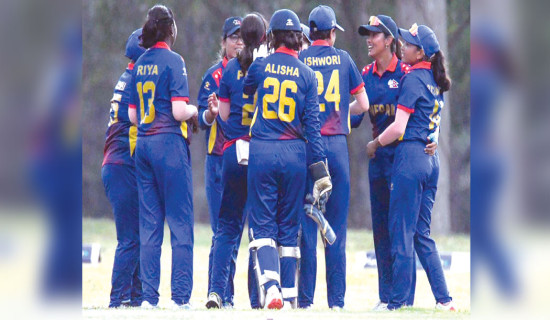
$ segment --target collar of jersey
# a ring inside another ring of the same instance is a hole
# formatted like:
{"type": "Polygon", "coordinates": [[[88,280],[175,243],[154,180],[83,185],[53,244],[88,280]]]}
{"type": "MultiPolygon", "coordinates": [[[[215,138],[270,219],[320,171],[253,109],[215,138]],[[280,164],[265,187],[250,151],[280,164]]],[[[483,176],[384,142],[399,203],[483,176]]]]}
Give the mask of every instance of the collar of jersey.
{"type": "Polygon", "coordinates": [[[290,55],[296,58],[298,58],[298,56],[297,52],[291,49],[289,49],[285,47],[280,47],[274,52],[278,53],[282,53],[290,55]]]}
{"type": "MultiPolygon", "coordinates": [[[[386,70],[383,71],[379,76],[381,77],[386,71],[395,72],[398,63],[398,59],[395,53],[394,53],[392,57],[392,59],[386,70]]],[[[376,62],[374,62],[373,70],[373,74],[378,74],[377,71],[378,71],[376,62]]]]}
{"type": "Polygon", "coordinates": [[[133,70],[134,66],[134,64],[135,63],[131,62],[128,64],[128,70],[133,70]]]}
{"type": "Polygon", "coordinates": [[[222,67],[225,68],[229,60],[228,61],[227,57],[224,57],[222,61],[222,67]]]}
{"type": "Polygon", "coordinates": [[[160,41],[158,42],[150,48],[161,48],[171,50],[167,43],[162,41],[160,41]]]}
{"type": "Polygon", "coordinates": [[[417,63],[411,67],[411,70],[418,69],[431,69],[431,62],[426,61],[422,61],[418,63],[417,63]]]}
{"type": "Polygon", "coordinates": [[[324,40],[320,39],[322,40],[316,40],[310,45],[315,46],[329,46],[331,45],[327,42],[329,41],[324,40]]]}

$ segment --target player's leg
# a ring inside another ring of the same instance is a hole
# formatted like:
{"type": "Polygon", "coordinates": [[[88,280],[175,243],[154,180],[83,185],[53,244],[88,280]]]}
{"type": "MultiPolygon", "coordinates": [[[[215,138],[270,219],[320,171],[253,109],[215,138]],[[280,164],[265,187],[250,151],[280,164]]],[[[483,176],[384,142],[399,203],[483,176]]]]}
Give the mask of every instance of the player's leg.
{"type": "Polygon", "coordinates": [[[406,142],[399,145],[396,150],[390,195],[389,225],[392,259],[392,289],[388,309],[396,309],[406,305],[411,289],[413,276],[414,254],[414,236],[421,203],[423,179],[425,169],[412,153],[417,146],[413,143],[406,142]]]}
{"type": "Polygon", "coordinates": [[[417,223],[416,232],[414,239],[416,252],[423,267],[426,272],[432,291],[437,302],[442,303],[446,303],[452,300],[448,291],[440,258],[435,242],[430,236],[431,213],[435,201],[435,197],[437,189],[437,184],[439,173],[439,158],[437,152],[435,156],[428,156],[430,158],[425,160],[431,162],[433,170],[429,177],[422,194],[422,199],[419,216],[417,223]]]}
{"type": "Polygon", "coordinates": [[[172,299],[178,306],[188,303],[190,298],[193,284],[193,248],[194,238],[193,227],[194,221],[192,197],[192,185],[191,158],[187,144],[181,136],[166,134],[164,138],[163,150],[155,154],[158,159],[155,169],[155,174],[158,180],[161,191],[164,196],[166,220],[170,229],[172,254],[172,266],[171,283],[172,299]]]}
{"type": "Polygon", "coordinates": [[[135,174],[135,168],[127,165],[105,164],[102,169],[102,178],[104,183],[106,194],[112,206],[115,220],[115,224],[117,236],[117,246],[115,254],[112,276],[112,286],[109,307],[117,307],[123,304],[130,304],[134,290],[141,298],[141,283],[134,283],[134,274],[139,262],[139,202],[137,192],[137,184],[135,174]]]}
{"type": "Polygon", "coordinates": [[[326,246],[325,250],[327,291],[327,298],[329,307],[344,307],[344,303],[346,287],[346,255],[345,251],[347,234],[347,220],[349,207],[350,191],[349,155],[347,145],[346,137],[343,135],[324,137],[328,142],[328,147],[326,151],[333,188],[332,193],[327,203],[325,217],[333,229],[336,235],[336,241],[331,245],[326,246]]]}
{"type": "Polygon", "coordinates": [[[298,234],[300,226],[299,221],[303,214],[303,195],[305,191],[307,174],[307,170],[305,161],[306,157],[305,144],[301,141],[295,141],[297,142],[285,144],[284,154],[286,155],[286,162],[280,175],[279,200],[279,206],[277,215],[278,233],[278,241],[281,270],[281,285],[282,293],[285,305],[289,303],[292,308],[297,308],[298,288],[297,278],[298,274],[297,264],[300,258],[300,250],[298,244],[298,234]]]}
{"type": "Polygon", "coordinates": [[[249,245],[254,261],[254,268],[259,287],[260,304],[269,308],[282,308],[282,297],[280,293],[280,276],[279,255],[275,240],[278,233],[278,227],[276,223],[277,204],[278,200],[277,159],[286,155],[278,154],[280,148],[277,143],[252,139],[250,143],[250,151],[248,171],[248,196],[247,201],[250,207],[249,222],[250,227],[249,234],[251,241],[249,245]],[[270,295],[278,293],[279,298],[270,295]],[[270,301],[265,301],[266,297],[270,297],[270,301]]]}
{"type": "Polygon", "coordinates": [[[226,296],[226,289],[231,279],[230,266],[233,261],[233,257],[235,249],[242,233],[244,209],[246,200],[247,180],[247,171],[246,166],[239,165],[236,160],[236,147],[234,145],[225,150],[223,158],[222,181],[223,186],[222,201],[218,223],[218,228],[216,232],[211,283],[211,292],[215,293],[222,298],[223,302],[231,302],[231,296],[226,296]]]}
{"type": "Polygon", "coordinates": [[[142,283],[140,278],[139,257],[139,253],[138,255],[138,262],[136,266],[135,270],[133,274],[132,288],[131,299],[131,306],[135,307],[137,306],[141,306],[143,299],[142,283]]]}
{"type": "Polygon", "coordinates": [[[159,189],[153,170],[150,157],[152,151],[151,145],[155,145],[155,140],[152,136],[138,139],[135,154],[137,180],[139,200],[139,222],[140,244],[140,271],[143,290],[143,300],[153,305],[157,305],[159,298],[159,294],[158,290],[160,282],[160,264],[161,246],[163,241],[164,223],[164,206],[161,200],[159,189]]]}
{"type": "Polygon", "coordinates": [[[205,187],[210,223],[213,234],[209,256],[208,279],[208,291],[210,291],[211,282],[210,284],[212,266],[213,250],[215,236],[217,228],[217,224],[221,199],[222,188],[221,179],[221,173],[223,160],[223,156],[213,155],[206,155],[205,166],[205,187]]]}
{"type": "Polygon", "coordinates": [[[388,217],[390,193],[391,174],[388,176],[385,171],[386,167],[392,165],[393,161],[388,164],[389,160],[384,149],[379,148],[376,153],[376,157],[369,160],[369,178],[372,226],[374,243],[378,274],[378,291],[380,302],[388,304],[391,290],[392,275],[391,262],[391,246],[388,225],[388,217]]]}
{"type": "MultiPolygon", "coordinates": [[[[314,220],[306,216],[305,210],[302,210],[301,215],[301,220],[300,259],[298,294],[298,303],[300,308],[308,308],[313,304],[316,285],[317,263],[317,245],[318,225],[314,220]]],[[[308,171],[306,182],[306,193],[310,192],[314,186],[308,171]]],[[[307,163],[311,163],[310,157],[311,153],[306,146],[308,159],[307,163]]],[[[304,193],[303,198],[301,207],[303,207],[305,197],[304,193]]]]}

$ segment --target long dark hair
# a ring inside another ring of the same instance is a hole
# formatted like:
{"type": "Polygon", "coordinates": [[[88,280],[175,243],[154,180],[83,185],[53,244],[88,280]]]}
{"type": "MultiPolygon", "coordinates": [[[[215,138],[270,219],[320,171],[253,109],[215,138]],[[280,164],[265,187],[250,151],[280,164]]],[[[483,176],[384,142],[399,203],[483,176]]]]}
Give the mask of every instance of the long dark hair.
{"type": "MultiPolygon", "coordinates": [[[[396,54],[397,58],[400,60],[402,60],[401,46],[401,42],[396,38],[394,37],[392,42],[390,46],[392,54],[396,54]]],[[[392,36],[390,35],[389,35],[385,34],[385,38],[392,36]]]]}
{"type": "Polygon", "coordinates": [[[247,15],[242,21],[240,30],[244,45],[243,50],[239,54],[237,58],[241,66],[241,69],[245,75],[253,60],[253,51],[261,46],[266,40],[266,30],[267,22],[263,16],[260,13],[254,12],[247,15]]]}
{"type": "Polygon", "coordinates": [[[303,35],[301,31],[276,30],[272,31],[272,37],[270,37],[269,45],[270,49],[276,49],[283,45],[287,48],[297,51],[301,49],[303,35]]]}
{"type": "Polygon", "coordinates": [[[140,37],[141,41],[141,45],[145,48],[149,48],[153,46],[157,42],[166,40],[170,35],[172,31],[172,24],[174,23],[174,19],[172,11],[167,7],[163,5],[154,5],[148,12],[147,16],[147,20],[144,25],[142,34],[140,37]]]}
{"type": "Polygon", "coordinates": [[[436,83],[440,89],[441,92],[445,92],[449,90],[451,86],[451,81],[447,74],[445,64],[445,58],[442,51],[438,51],[438,52],[434,54],[429,58],[426,57],[424,60],[431,62],[431,69],[436,83]]]}

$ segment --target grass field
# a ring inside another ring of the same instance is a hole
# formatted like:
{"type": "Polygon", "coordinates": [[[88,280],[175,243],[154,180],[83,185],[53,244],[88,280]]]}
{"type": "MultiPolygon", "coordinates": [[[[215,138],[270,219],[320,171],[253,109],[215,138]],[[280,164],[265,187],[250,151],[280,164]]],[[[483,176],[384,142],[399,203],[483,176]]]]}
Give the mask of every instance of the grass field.
{"type": "MultiPolygon", "coordinates": [[[[314,317],[318,319],[333,319],[337,318],[354,319],[372,318],[381,319],[397,318],[402,319],[424,318],[423,319],[470,318],[470,272],[445,272],[450,293],[458,309],[457,313],[447,313],[434,310],[435,302],[424,271],[418,270],[415,304],[413,308],[382,314],[369,311],[378,302],[377,273],[375,269],[365,269],[362,262],[365,252],[373,249],[372,233],[365,230],[352,230],[348,231],[347,256],[347,276],[346,305],[343,311],[331,311],[327,305],[326,294],[325,267],[322,245],[319,241],[319,251],[317,283],[313,308],[308,310],[264,311],[250,310],[247,288],[247,278],[248,240],[242,240],[237,263],[235,298],[235,310],[207,310],[204,306],[207,295],[207,279],[208,257],[212,233],[208,225],[195,225],[194,268],[194,285],[191,300],[193,311],[175,311],[161,308],[170,302],[170,281],[171,253],[168,228],[166,229],[161,259],[160,309],[154,310],[126,309],[108,310],[111,272],[116,244],[114,221],[106,219],[84,219],[83,221],[83,243],[92,243],[96,242],[101,244],[101,262],[95,265],[83,264],[83,317],[91,319],[114,319],[156,318],[171,319],[179,318],[192,319],[302,319],[306,317],[314,317]]],[[[470,251],[470,240],[468,235],[456,235],[447,237],[434,237],[440,251],[470,251]]]]}

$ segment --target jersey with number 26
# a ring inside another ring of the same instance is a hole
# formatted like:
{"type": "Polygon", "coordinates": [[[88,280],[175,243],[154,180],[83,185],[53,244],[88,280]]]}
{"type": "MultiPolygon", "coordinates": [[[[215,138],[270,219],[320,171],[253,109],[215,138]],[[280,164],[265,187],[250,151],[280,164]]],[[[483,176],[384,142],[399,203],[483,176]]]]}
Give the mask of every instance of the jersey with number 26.
{"type": "Polygon", "coordinates": [[[177,121],[172,115],[172,101],[189,101],[189,93],[186,69],[183,58],[178,54],[170,50],[169,46],[163,42],[158,42],[140,57],[135,64],[133,72],[132,93],[130,107],[137,108],[138,128],[138,136],[144,136],[165,133],[173,133],[188,138],[188,130],[186,122],[177,121]]]}

